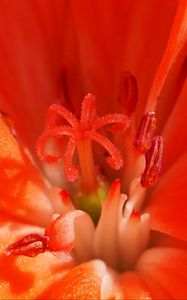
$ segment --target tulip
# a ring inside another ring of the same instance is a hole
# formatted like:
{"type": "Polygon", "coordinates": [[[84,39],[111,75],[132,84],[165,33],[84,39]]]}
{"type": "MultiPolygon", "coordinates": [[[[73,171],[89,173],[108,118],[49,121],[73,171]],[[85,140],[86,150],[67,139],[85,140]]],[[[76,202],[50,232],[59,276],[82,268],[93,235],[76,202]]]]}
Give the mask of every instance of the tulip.
{"type": "Polygon", "coordinates": [[[0,52],[1,79],[0,86],[0,108],[2,112],[0,118],[0,217],[0,299],[186,299],[187,234],[185,190],[187,185],[186,170],[187,158],[186,153],[187,139],[185,127],[186,117],[186,106],[187,4],[185,0],[165,1],[156,0],[116,1],[61,1],[1,0],[0,5],[0,39],[1,43],[0,52]]]}

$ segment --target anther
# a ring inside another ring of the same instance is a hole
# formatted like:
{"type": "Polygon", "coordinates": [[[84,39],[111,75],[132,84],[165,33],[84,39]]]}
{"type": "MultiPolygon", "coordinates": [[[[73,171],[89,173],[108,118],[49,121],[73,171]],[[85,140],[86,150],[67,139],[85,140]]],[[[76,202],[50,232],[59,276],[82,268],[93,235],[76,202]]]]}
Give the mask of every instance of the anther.
{"type": "Polygon", "coordinates": [[[162,161],[163,147],[163,139],[161,136],[157,136],[153,139],[151,147],[147,153],[145,154],[146,162],[146,166],[141,178],[141,183],[143,187],[149,187],[153,186],[157,183],[160,178],[161,174],[162,161]]]}
{"type": "Polygon", "coordinates": [[[140,124],[137,135],[136,136],[135,141],[134,143],[136,147],[144,153],[150,148],[156,127],[156,121],[155,112],[147,112],[143,117],[140,124]]]}
{"type": "Polygon", "coordinates": [[[126,71],[121,73],[120,82],[120,88],[118,100],[120,104],[124,109],[125,113],[129,116],[134,112],[136,107],[138,96],[137,82],[136,79],[130,72],[126,71]]]}
{"type": "Polygon", "coordinates": [[[6,248],[5,253],[8,255],[23,255],[31,257],[34,257],[41,253],[45,252],[47,250],[48,246],[47,247],[48,237],[46,236],[35,233],[31,234],[30,234],[24,237],[18,241],[10,245],[6,248]]]}

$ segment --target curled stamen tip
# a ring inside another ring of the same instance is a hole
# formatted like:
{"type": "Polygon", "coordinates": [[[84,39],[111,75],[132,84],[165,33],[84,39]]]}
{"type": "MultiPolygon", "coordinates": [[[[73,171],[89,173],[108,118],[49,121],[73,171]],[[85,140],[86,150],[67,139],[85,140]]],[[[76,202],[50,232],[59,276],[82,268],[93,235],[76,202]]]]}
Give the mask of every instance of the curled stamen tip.
{"type": "Polygon", "coordinates": [[[150,148],[156,127],[156,121],[155,112],[153,111],[145,114],[142,119],[134,142],[134,145],[144,153],[150,148]]]}
{"type": "Polygon", "coordinates": [[[153,186],[159,181],[161,174],[162,161],[163,149],[163,137],[161,136],[157,136],[153,139],[151,147],[147,153],[145,154],[146,162],[146,166],[141,179],[141,183],[143,187],[149,187],[153,186]]]}

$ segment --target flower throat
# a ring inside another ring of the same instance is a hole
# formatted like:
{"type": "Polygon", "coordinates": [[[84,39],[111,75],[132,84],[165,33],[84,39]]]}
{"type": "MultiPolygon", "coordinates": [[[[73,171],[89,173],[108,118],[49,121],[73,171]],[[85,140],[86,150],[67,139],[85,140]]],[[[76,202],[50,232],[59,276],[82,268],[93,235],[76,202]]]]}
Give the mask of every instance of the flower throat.
{"type": "Polygon", "coordinates": [[[38,155],[41,160],[50,164],[58,163],[63,159],[64,173],[68,182],[75,182],[71,200],[66,190],[61,190],[59,194],[67,211],[60,216],[54,215],[47,228],[44,235],[30,234],[7,248],[7,253],[13,255],[21,255],[35,256],[42,252],[49,251],[56,253],[60,251],[73,251],[75,259],[80,262],[94,258],[100,258],[117,270],[132,269],[137,257],[148,246],[150,227],[150,216],[146,214],[140,214],[147,188],[154,186],[160,180],[163,148],[163,137],[155,135],[156,125],[155,112],[148,112],[144,114],[137,132],[134,126],[134,113],[137,101],[137,86],[135,78],[128,72],[124,72],[121,77],[119,99],[119,104],[123,106],[124,113],[109,114],[99,117],[96,112],[96,101],[94,95],[89,94],[83,99],[80,119],[62,105],[52,104],[48,110],[46,120],[46,129],[40,137],[37,146],[38,155]],[[112,169],[119,170],[124,166],[123,155],[116,147],[113,142],[102,134],[107,130],[114,134],[114,141],[121,146],[122,150],[127,149],[126,144],[130,143],[133,154],[133,159],[127,160],[127,171],[122,172],[122,178],[126,173],[129,177],[128,197],[121,193],[121,187],[120,180],[115,180],[111,186],[109,182],[94,164],[93,141],[102,146],[107,153],[106,162],[112,169]],[[80,238],[76,241],[76,232],[70,235],[74,237],[72,243],[65,243],[67,231],[71,233],[74,229],[73,223],[76,218],[82,218],[86,220],[86,227],[82,228],[84,222],[79,226],[82,232],[88,233],[88,237],[80,238]],[[48,152],[48,143],[56,146],[51,149],[57,149],[59,154],[48,152]],[[118,143],[118,133],[120,133],[120,143],[118,143]],[[59,234],[64,237],[59,242],[59,234]],[[103,236],[108,233],[108,237],[103,240],[103,236]],[[64,141],[67,143],[64,151],[64,141]],[[84,245],[84,249],[78,245],[84,245]]]}

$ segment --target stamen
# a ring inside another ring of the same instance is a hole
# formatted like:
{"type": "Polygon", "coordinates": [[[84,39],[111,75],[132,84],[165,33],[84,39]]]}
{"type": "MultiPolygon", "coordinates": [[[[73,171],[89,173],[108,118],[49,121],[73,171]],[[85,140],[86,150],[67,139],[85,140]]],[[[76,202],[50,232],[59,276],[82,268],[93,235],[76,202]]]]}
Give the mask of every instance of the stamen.
{"type": "MultiPolygon", "coordinates": [[[[82,105],[81,120],[77,120],[74,115],[62,106],[55,104],[50,107],[47,116],[47,129],[41,136],[38,143],[38,154],[41,160],[51,163],[57,162],[64,158],[62,155],[56,156],[46,154],[44,150],[47,139],[54,138],[58,139],[65,135],[70,137],[64,159],[65,175],[69,181],[75,181],[78,177],[78,166],[72,166],[73,155],[76,147],[77,147],[80,162],[81,178],[82,183],[81,184],[84,192],[91,192],[95,189],[97,180],[96,179],[96,174],[93,159],[92,149],[90,141],[93,140],[99,143],[108,151],[110,155],[107,159],[108,164],[115,169],[120,169],[123,165],[123,160],[119,152],[111,142],[100,134],[95,131],[106,125],[115,123],[119,126],[121,131],[127,128],[129,124],[129,118],[122,114],[111,114],[98,118],[96,112],[95,96],[88,94],[84,99],[82,105]],[[58,114],[64,118],[71,126],[62,125],[56,126],[54,117],[58,115],[58,114]]],[[[110,130],[116,131],[120,129],[113,126],[110,130]]]]}
{"type": "Polygon", "coordinates": [[[5,251],[7,255],[23,255],[31,257],[34,257],[41,253],[45,252],[47,250],[48,246],[47,247],[48,238],[49,237],[38,234],[34,233],[28,235],[16,242],[8,246],[5,251]]]}
{"type": "Polygon", "coordinates": [[[126,71],[121,73],[120,82],[120,87],[119,96],[118,100],[124,109],[126,114],[130,116],[135,110],[137,102],[138,96],[137,82],[136,79],[130,72],[126,71]]]}
{"type": "Polygon", "coordinates": [[[155,112],[147,112],[143,117],[140,124],[137,135],[135,140],[134,145],[144,153],[150,148],[156,127],[156,121],[155,112]]]}
{"type": "Polygon", "coordinates": [[[153,140],[151,147],[147,153],[145,154],[146,162],[146,166],[141,179],[141,183],[143,187],[150,187],[155,185],[158,181],[160,179],[162,162],[163,146],[163,138],[160,136],[156,136],[153,140]]]}

